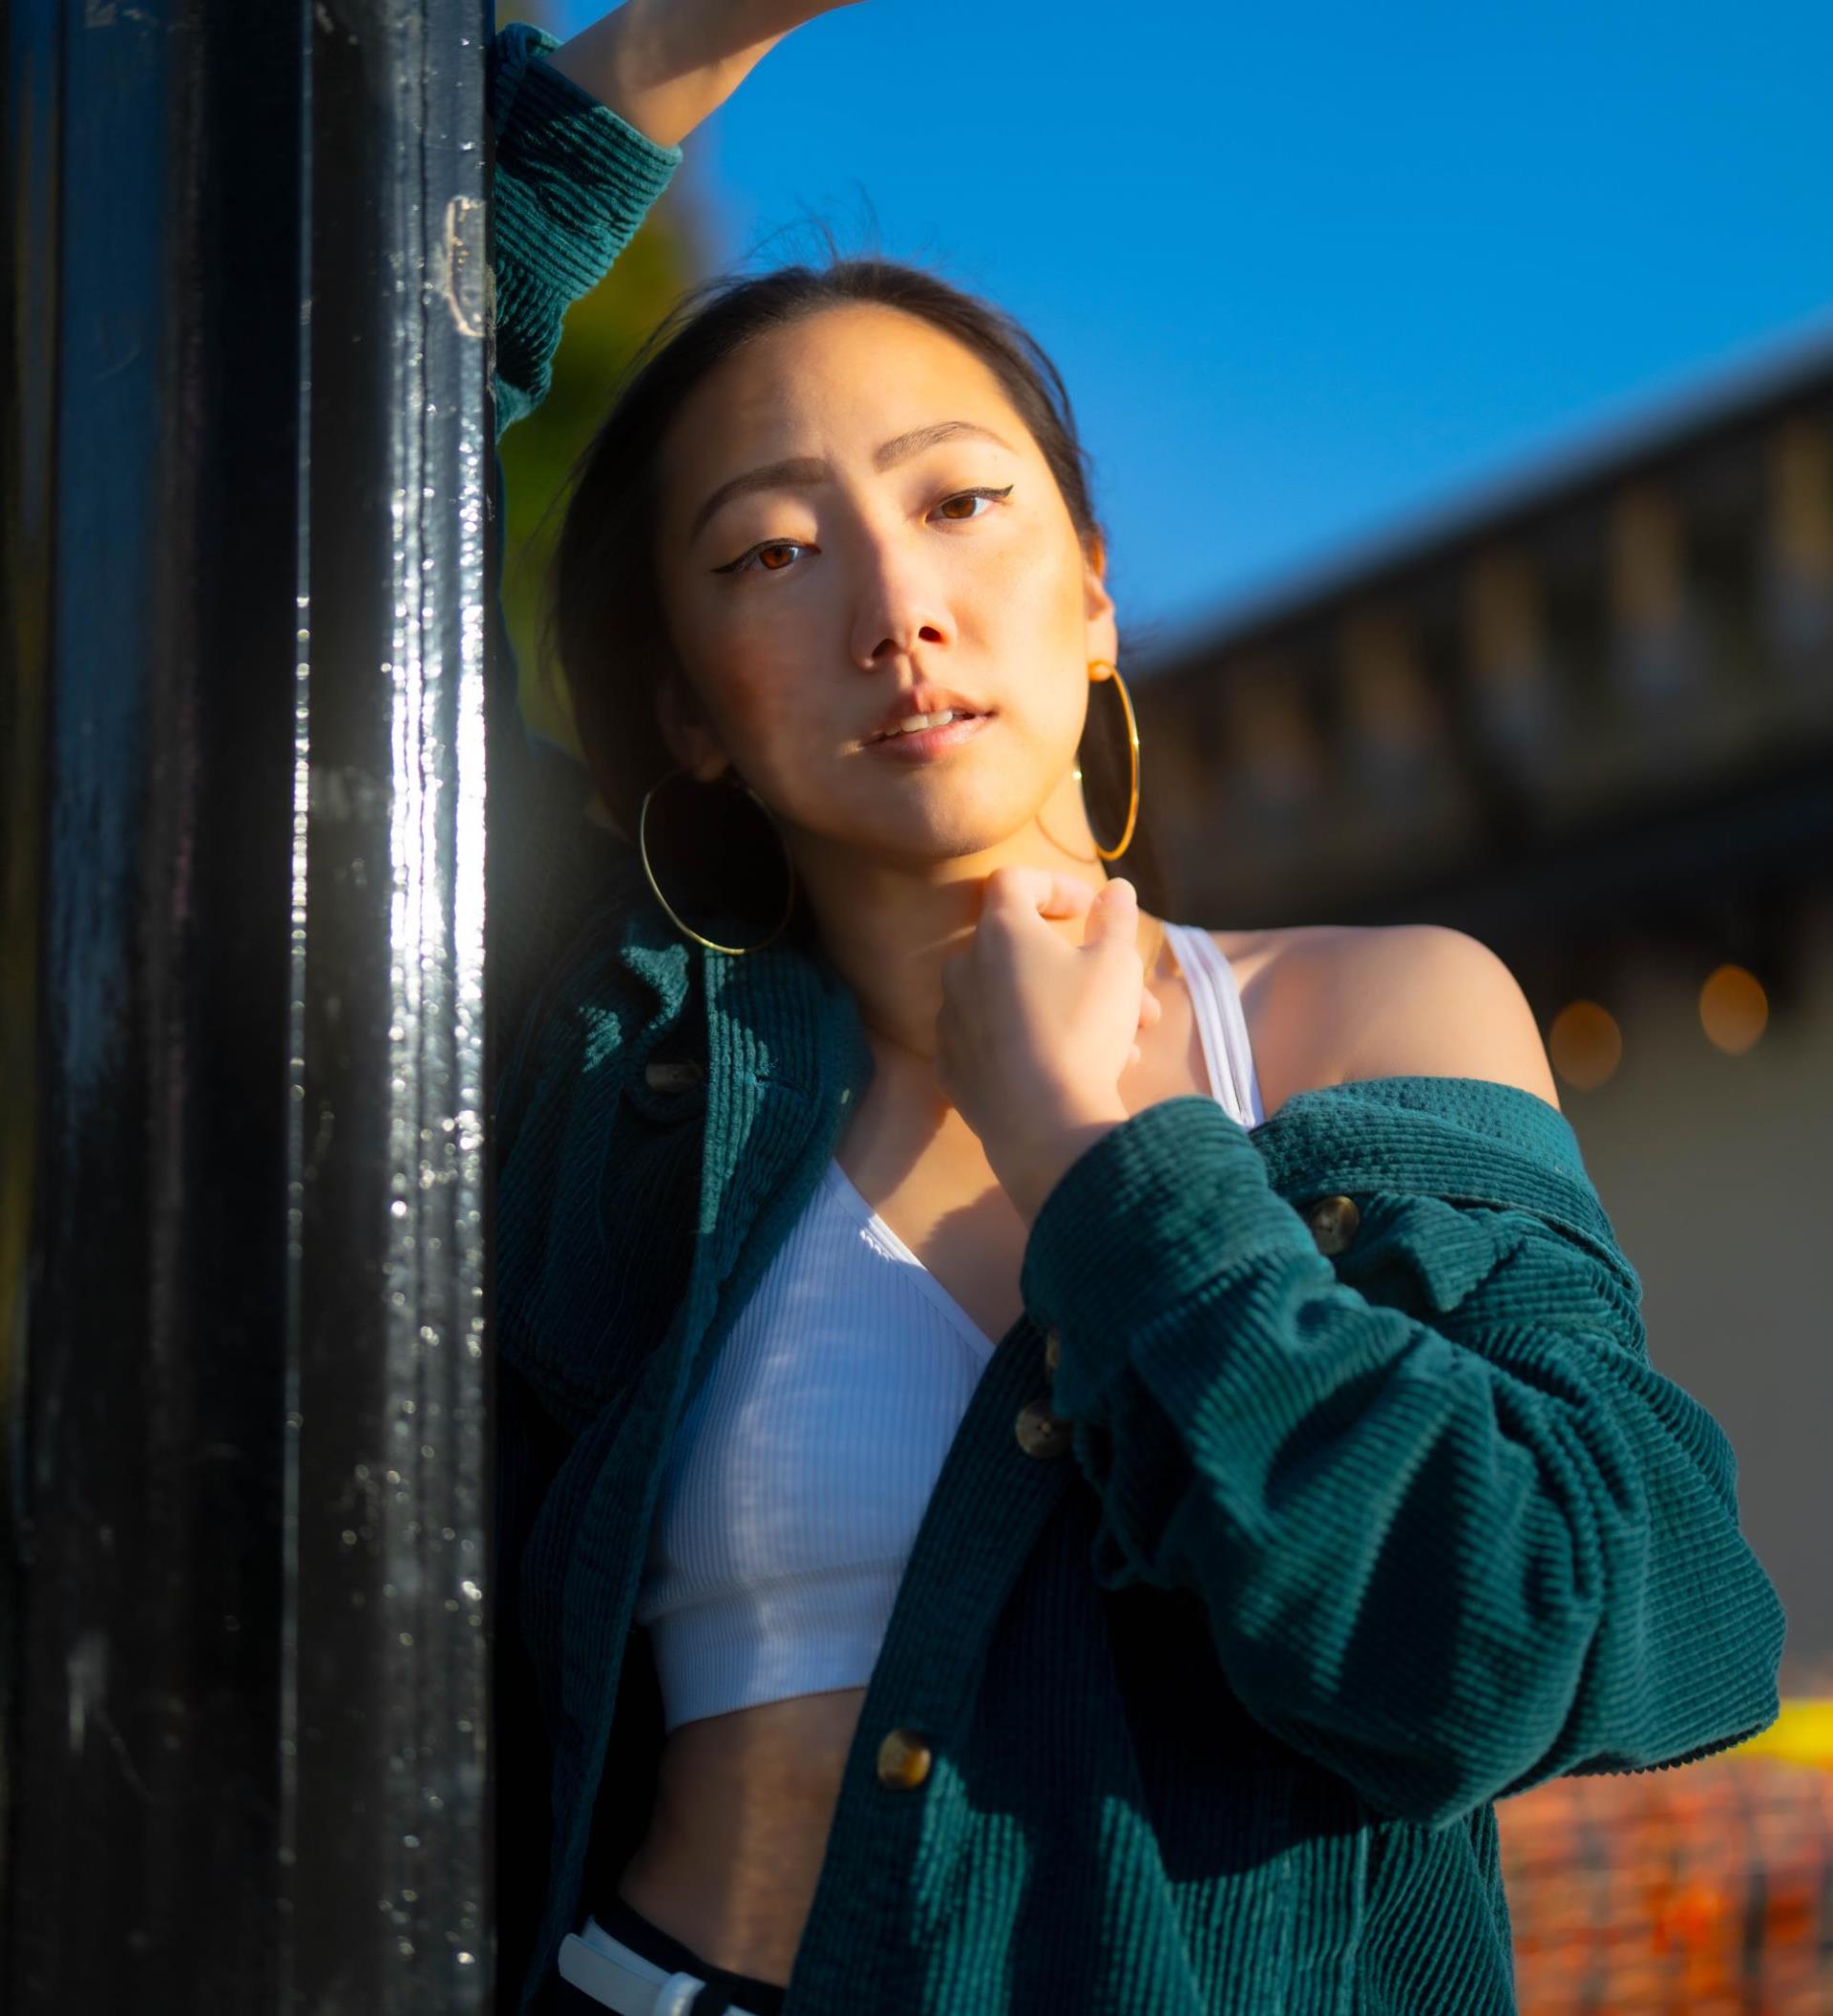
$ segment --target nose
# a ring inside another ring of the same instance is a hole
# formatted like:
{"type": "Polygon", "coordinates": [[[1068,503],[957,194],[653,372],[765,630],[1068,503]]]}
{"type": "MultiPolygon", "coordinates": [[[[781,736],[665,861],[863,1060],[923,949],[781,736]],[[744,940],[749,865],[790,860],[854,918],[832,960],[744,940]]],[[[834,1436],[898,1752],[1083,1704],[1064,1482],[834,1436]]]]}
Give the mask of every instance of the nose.
{"type": "Polygon", "coordinates": [[[911,657],[919,645],[934,647],[954,642],[955,629],[939,582],[921,557],[886,534],[862,536],[858,551],[861,575],[853,608],[850,644],[852,657],[864,669],[874,669],[900,656],[911,657]]]}

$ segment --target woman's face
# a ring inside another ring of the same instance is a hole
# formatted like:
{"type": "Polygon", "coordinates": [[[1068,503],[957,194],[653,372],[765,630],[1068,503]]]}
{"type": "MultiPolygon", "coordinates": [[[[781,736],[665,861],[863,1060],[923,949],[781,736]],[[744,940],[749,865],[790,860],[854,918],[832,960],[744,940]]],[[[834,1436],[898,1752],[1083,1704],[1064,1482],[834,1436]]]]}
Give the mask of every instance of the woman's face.
{"type": "Polygon", "coordinates": [[[659,718],[678,760],[706,779],[728,763],[794,833],[909,863],[978,851],[1010,838],[1059,796],[1045,822],[1059,838],[1075,831],[1081,798],[1070,774],[1088,703],[1088,661],[1116,657],[1113,606],[1102,584],[1099,539],[1085,548],[1043,453],[988,368],[973,352],[921,319],[871,304],[821,311],[748,343],[702,382],[677,416],[662,447],[656,559],[664,610],[689,691],[664,688],[659,718]],[[941,758],[913,763],[864,745],[893,704],[923,683],[945,687],[990,719],[941,758]]]}

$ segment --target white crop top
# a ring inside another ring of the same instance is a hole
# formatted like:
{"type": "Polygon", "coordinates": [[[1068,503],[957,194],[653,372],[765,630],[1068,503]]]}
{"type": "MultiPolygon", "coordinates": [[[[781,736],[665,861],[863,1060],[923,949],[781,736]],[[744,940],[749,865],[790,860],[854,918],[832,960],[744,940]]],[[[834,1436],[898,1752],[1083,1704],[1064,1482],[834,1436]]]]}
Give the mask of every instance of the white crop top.
{"type": "MultiPolygon", "coordinates": [[[[867,1685],[910,1551],[947,1453],[995,1344],[864,1199],[835,1160],[740,1312],[680,1426],[662,1483],[634,1616],[650,1630],[667,1732],[685,1722],[790,1696],[867,1685]]],[[[1264,1121],[1245,1020],[1229,963],[1204,929],[1167,923],[1165,934],[1190,990],[1212,1095],[1245,1127],[1264,1121]]]]}

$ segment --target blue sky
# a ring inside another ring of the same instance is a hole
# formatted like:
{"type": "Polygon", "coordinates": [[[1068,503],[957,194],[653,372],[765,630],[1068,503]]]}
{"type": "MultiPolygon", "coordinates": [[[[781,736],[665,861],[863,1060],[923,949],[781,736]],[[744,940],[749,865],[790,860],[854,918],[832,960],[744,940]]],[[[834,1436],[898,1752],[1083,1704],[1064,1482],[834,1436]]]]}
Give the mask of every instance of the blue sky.
{"type": "MultiPolygon", "coordinates": [[[[812,247],[799,220],[824,216],[851,248],[873,231],[886,255],[924,262],[1017,312],[1064,369],[1092,458],[1121,614],[1168,643],[1269,587],[1786,351],[1833,339],[1833,6],[1815,0],[1740,6],[1694,0],[1510,0],[1505,5],[1093,6],[1086,0],[863,0],[794,32],[685,146],[722,263],[777,264],[812,247]]],[[[602,10],[572,0],[570,26],[602,10]]]]}

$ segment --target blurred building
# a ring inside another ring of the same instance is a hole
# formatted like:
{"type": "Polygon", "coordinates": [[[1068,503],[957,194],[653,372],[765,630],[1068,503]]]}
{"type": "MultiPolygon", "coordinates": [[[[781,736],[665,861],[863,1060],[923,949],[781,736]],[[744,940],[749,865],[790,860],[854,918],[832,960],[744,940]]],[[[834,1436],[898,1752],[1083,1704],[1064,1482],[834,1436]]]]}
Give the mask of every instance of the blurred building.
{"type": "Polygon", "coordinates": [[[1833,1508],[1822,1447],[1833,1427],[1833,1293],[1824,1275],[1833,1180],[1833,343],[1740,379],[1227,618],[1147,667],[1137,693],[1144,773],[1178,914],[1217,927],[1433,920],[1469,931],[1506,958],[1533,1002],[1593,1180],[1644,1284],[1652,1358],[1714,1410],[1738,1448],[1743,1526],[1780,1587],[1791,1620],[1785,1689],[1833,1693],[1833,1508]]]}

